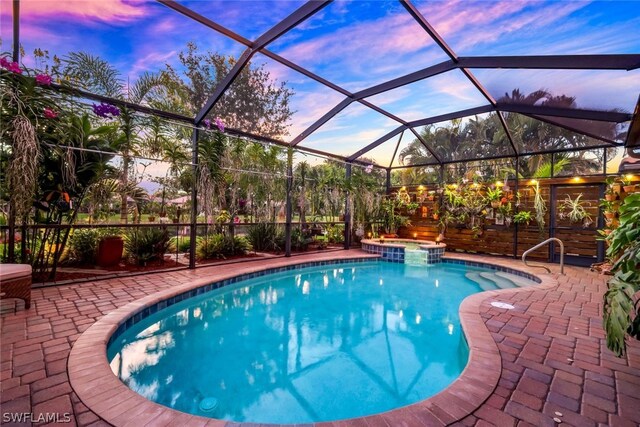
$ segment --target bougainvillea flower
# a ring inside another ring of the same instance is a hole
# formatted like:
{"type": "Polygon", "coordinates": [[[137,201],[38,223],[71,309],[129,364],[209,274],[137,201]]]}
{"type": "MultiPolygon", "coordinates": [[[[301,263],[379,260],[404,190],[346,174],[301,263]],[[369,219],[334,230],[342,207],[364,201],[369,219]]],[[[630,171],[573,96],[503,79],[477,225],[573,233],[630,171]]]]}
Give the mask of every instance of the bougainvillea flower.
{"type": "Polygon", "coordinates": [[[211,127],[211,120],[207,119],[206,118],[203,122],[204,125],[206,129],[210,129],[211,127]]]}
{"type": "Polygon", "coordinates": [[[50,86],[52,83],[52,77],[46,74],[37,74],[35,78],[37,84],[43,86],[50,86]]]}
{"type": "Polygon", "coordinates": [[[8,69],[11,63],[10,61],[5,58],[7,57],[0,57],[0,67],[7,69],[8,69]]]}
{"type": "Polygon", "coordinates": [[[502,197],[501,202],[502,204],[506,204],[507,203],[507,199],[506,197],[502,197]]]}
{"type": "Polygon", "coordinates": [[[215,119],[215,123],[218,129],[222,132],[224,132],[225,128],[225,125],[221,118],[217,117],[215,119]]]}
{"type": "Polygon", "coordinates": [[[370,174],[373,170],[373,165],[369,165],[365,168],[365,172],[368,174],[370,174]]]}
{"type": "Polygon", "coordinates": [[[44,111],[44,115],[46,118],[53,119],[58,117],[58,113],[53,110],[49,108],[45,108],[44,111]]]}
{"type": "Polygon", "coordinates": [[[97,116],[105,118],[115,117],[120,115],[120,110],[115,106],[110,104],[104,103],[99,104],[101,105],[92,104],[93,111],[97,116]]]}

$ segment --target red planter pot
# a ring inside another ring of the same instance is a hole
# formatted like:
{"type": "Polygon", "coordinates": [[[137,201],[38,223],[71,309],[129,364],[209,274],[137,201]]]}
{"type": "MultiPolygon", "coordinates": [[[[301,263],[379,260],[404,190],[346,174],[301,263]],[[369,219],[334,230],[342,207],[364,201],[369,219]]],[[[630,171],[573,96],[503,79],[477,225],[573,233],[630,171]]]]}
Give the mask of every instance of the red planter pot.
{"type": "Polygon", "coordinates": [[[99,267],[106,267],[117,265],[121,261],[123,253],[124,245],[123,238],[116,236],[112,237],[108,237],[101,240],[99,244],[96,262],[99,267]]]}

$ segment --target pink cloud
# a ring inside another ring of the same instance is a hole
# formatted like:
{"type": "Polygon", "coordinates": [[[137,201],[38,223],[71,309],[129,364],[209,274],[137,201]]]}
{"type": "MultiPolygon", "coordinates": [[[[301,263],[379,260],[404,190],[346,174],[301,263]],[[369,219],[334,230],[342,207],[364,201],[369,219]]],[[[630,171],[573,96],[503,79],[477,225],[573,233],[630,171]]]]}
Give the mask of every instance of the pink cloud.
{"type": "Polygon", "coordinates": [[[555,34],[558,30],[558,26],[576,25],[566,19],[573,13],[589,5],[588,1],[553,2],[549,3],[528,0],[490,3],[485,1],[475,2],[454,0],[445,2],[433,2],[423,3],[419,10],[445,40],[449,41],[455,52],[459,54],[478,45],[499,41],[512,42],[513,36],[520,33],[524,37],[529,39],[529,43],[539,48],[540,41],[538,37],[532,36],[534,31],[553,26],[555,34]]]}
{"type": "MultiPolygon", "coordinates": [[[[20,2],[20,12],[22,17],[26,18],[33,17],[37,18],[62,15],[67,16],[72,18],[98,20],[110,23],[125,23],[143,17],[146,13],[146,8],[142,0],[87,0],[83,1],[73,0],[24,0],[20,2]]],[[[12,15],[12,0],[0,0],[1,9],[0,13],[3,15],[12,15]]]]}
{"type": "Polygon", "coordinates": [[[329,74],[337,73],[342,79],[349,78],[351,82],[337,81],[353,91],[401,74],[426,66],[445,59],[444,55],[431,39],[407,13],[400,12],[374,20],[359,22],[353,22],[334,31],[309,40],[304,38],[300,34],[292,35],[287,39],[288,46],[281,50],[275,49],[280,55],[296,63],[313,69],[331,80],[338,78],[329,74]],[[407,59],[407,55],[415,55],[410,63],[407,59]],[[344,67],[346,71],[339,71],[344,67]]]}

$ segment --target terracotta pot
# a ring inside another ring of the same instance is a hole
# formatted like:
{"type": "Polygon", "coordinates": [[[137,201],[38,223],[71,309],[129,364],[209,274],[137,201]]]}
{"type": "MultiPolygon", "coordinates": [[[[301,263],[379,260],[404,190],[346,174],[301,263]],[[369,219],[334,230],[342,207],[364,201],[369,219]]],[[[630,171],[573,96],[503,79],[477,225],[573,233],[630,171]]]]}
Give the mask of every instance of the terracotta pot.
{"type": "Polygon", "coordinates": [[[122,258],[124,246],[123,238],[119,236],[111,236],[102,239],[99,243],[96,261],[97,265],[101,267],[107,267],[117,265],[122,258]]]}
{"type": "Polygon", "coordinates": [[[607,219],[613,219],[615,217],[615,213],[613,212],[605,212],[604,215],[607,219]]]}
{"type": "Polygon", "coordinates": [[[154,222],[156,218],[154,217],[156,216],[149,216],[148,219],[149,222],[154,222]]]}
{"type": "Polygon", "coordinates": [[[613,201],[616,200],[616,194],[605,194],[605,200],[609,201],[613,201]]]}
{"type": "Polygon", "coordinates": [[[500,206],[500,201],[491,201],[491,207],[495,209],[495,208],[499,208],[500,206]]]}
{"type": "Polygon", "coordinates": [[[624,186],[623,189],[625,193],[630,193],[634,192],[635,188],[635,185],[627,185],[629,186],[624,186]]]}

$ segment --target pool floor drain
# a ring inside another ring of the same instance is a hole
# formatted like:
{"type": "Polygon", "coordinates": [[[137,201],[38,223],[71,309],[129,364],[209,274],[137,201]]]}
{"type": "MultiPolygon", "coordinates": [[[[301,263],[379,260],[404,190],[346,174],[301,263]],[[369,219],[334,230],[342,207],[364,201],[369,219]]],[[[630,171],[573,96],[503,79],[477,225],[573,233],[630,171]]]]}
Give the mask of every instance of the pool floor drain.
{"type": "Polygon", "coordinates": [[[217,407],[218,405],[218,401],[216,398],[212,397],[209,397],[202,399],[199,405],[199,409],[204,412],[210,412],[214,411],[217,407]]]}

